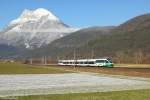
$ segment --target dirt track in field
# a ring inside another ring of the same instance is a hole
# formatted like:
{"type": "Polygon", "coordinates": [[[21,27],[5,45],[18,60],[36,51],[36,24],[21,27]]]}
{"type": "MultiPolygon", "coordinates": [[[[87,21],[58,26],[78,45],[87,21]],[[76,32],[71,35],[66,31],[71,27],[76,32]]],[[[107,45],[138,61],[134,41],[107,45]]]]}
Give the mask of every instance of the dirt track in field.
{"type": "Polygon", "coordinates": [[[134,68],[120,67],[109,68],[99,67],[81,67],[77,66],[79,67],[69,66],[54,66],[60,68],[67,70],[74,71],[89,72],[93,72],[107,74],[122,75],[128,76],[132,76],[143,77],[150,78],[150,68],[134,68]]]}

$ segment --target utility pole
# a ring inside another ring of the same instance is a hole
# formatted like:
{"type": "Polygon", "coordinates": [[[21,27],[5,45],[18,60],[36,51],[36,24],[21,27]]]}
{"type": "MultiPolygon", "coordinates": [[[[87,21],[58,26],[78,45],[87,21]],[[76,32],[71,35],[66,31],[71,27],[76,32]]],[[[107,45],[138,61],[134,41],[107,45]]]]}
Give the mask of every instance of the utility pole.
{"type": "Polygon", "coordinates": [[[60,59],[58,55],[56,59],[57,64],[58,64],[60,59]]]}
{"type": "Polygon", "coordinates": [[[41,59],[41,63],[44,64],[45,64],[45,58],[43,56],[41,59]]]}
{"type": "Polygon", "coordinates": [[[32,66],[33,63],[32,58],[30,58],[30,63],[32,66]]]}
{"type": "Polygon", "coordinates": [[[94,53],[94,49],[92,47],[91,55],[91,59],[94,59],[94,55],[95,57],[94,53]]]}
{"type": "Polygon", "coordinates": [[[74,70],[76,66],[76,52],[74,48],[74,70]]]}
{"type": "Polygon", "coordinates": [[[59,56],[56,56],[56,60],[58,63],[59,59],[59,56]]]}
{"type": "Polygon", "coordinates": [[[47,57],[45,55],[44,59],[44,63],[46,66],[47,62],[47,57]]]}

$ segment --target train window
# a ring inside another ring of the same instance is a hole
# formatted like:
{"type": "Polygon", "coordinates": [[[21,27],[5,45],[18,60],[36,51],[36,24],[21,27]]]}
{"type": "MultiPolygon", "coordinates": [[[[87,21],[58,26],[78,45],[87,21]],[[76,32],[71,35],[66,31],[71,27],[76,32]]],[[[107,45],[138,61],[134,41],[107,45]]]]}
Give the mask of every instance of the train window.
{"type": "Polygon", "coordinates": [[[88,62],[88,64],[95,64],[93,63],[95,62],[92,61],[88,62]]]}
{"type": "Polygon", "coordinates": [[[80,62],[80,64],[84,64],[84,62],[80,62]]]}
{"type": "Polygon", "coordinates": [[[104,60],[96,60],[96,63],[104,63],[106,61],[104,60]]]}
{"type": "Polygon", "coordinates": [[[68,64],[68,62],[65,62],[65,64],[68,64]]]}
{"type": "Polygon", "coordinates": [[[84,62],[84,64],[88,64],[88,62],[84,62]]]}

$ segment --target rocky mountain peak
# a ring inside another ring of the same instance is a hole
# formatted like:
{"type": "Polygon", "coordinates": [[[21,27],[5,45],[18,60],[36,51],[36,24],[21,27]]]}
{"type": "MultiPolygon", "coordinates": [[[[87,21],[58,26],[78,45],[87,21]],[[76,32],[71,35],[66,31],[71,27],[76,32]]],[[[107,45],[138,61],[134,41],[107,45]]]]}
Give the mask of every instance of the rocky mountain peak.
{"type": "Polygon", "coordinates": [[[46,17],[49,19],[47,20],[55,21],[59,21],[59,18],[58,18],[53,14],[49,11],[43,8],[39,8],[35,10],[31,10],[25,9],[20,16],[16,19],[10,22],[12,23],[9,24],[13,24],[24,23],[30,21],[37,21],[43,17],[47,16],[46,17]]]}
{"type": "Polygon", "coordinates": [[[0,43],[3,43],[8,44],[14,46],[23,46],[27,48],[37,48],[48,44],[55,40],[64,36],[77,30],[78,29],[71,28],[67,25],[65,24],[61,21],[53,14],[49,11],[43,8],[39,8],[35,10],[31,10],[25,9],[20,16],[16,19],[10,22],[8,26],[4,29],[0,35],[1,39],[0,38],[0,43]]]}

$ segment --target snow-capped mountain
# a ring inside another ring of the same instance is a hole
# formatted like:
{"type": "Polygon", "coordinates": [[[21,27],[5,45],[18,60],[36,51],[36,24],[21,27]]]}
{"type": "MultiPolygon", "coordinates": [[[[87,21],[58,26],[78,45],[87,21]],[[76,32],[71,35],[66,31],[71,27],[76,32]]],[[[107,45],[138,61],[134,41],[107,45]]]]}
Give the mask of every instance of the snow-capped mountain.
{"type": "Polygon", "coordinates": [[[1,32],[0,33],[0,44],[6,44],[14,46],[24,46],[24,47],[32,49],[33,48],[37,48],[50,43],[53,41],[66,35],[77,30],[78,29],[72,28],[62,22],[59,18],[54,15],[49,11],[45,9],[41,8],[38,9],[34,10],[24,10],[22,14],[16,19],[10,22],[8,26],[1,32]]]}

